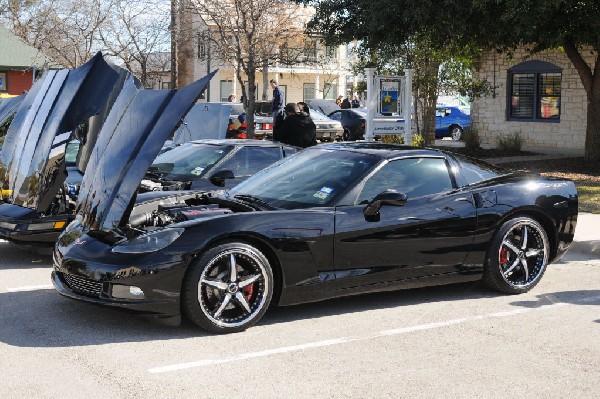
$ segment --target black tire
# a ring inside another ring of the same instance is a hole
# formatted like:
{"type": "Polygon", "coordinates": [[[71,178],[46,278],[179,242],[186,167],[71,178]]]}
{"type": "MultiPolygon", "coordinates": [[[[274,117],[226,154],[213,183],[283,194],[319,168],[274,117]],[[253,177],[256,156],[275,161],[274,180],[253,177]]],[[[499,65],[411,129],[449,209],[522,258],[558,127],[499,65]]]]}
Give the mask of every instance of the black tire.
{"type": "Polygon", "coordinates": [[[458,141],[461,140],[463,133],[463,128],[460,126],[456,125],[452,125],[449,129],[450,133],[450,138],[451,136],[452,140],[458,141]]]}
{"type": "Polygon", "coordinates": [[[484,266],[483,281],[488,287],[509,294],[519,294],[531,290],[541,279],[547,267],[549,257],[550,245],[544,228],[536,221],[527,217],[518,217],[506,221],[495,234],[488,249],[484,266]]]}
{"type": "Polygon", "coordinates": [[[250,327],[260,320],[266,311],[271,301],[273,290],[273,274],[268,260],[260,250],[244,242],[227,242],[212,248],[206,252],[190,266],[183,283],[182,292],[182,311],[191,322],[208,331],[219,333],[230,333],[242,331],[250,327]]]}

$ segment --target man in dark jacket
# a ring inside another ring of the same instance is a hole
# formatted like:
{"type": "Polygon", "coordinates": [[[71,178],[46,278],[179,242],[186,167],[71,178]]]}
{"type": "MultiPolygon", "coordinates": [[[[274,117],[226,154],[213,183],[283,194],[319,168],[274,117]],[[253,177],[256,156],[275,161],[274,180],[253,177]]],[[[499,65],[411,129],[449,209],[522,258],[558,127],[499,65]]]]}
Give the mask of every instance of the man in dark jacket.
{"type": "Polygon", "coordinates": [[[316,145],[316,126],[308,114],[300,111],[295,103],[290,103],[285,106],[284,110],[286,115],[285,119],[275,126],[274,129],[273,140],[303,148],[316,145]]]}
{"type": "Polygon", "coordinates": [[[283,93],[279,87],[277,82],[275,79],[271,79],[270,84],[273,90],[272,110],[273,123],[277,123],[276,122],[277,115],[282,113],[284,107],[283,102],[283,93]]]}

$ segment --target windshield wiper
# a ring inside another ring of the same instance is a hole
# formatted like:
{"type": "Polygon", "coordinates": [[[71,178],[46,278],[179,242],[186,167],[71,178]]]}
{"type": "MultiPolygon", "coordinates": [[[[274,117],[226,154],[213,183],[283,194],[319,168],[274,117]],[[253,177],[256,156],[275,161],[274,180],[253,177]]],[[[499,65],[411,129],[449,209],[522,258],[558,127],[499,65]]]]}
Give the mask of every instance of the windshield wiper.
{"type": "Polygon", "coordinates": [[[239,199],[245,202],[258,205],[268,210],[273,210],[277,209],[262,199],[258,197],[251,195],[243,194],[239,194],[234,196],[235,199],[239,199]]]}

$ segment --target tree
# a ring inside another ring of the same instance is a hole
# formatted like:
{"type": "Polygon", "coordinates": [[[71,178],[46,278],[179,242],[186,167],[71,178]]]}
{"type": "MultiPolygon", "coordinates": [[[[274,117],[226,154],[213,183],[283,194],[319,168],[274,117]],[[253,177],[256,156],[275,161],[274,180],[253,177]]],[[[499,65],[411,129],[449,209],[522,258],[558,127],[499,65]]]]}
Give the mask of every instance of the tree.
{"type": "Polygon", "coordinates": [[[0,9],[2,11],[0,20],[6,24],[15,34],[34,47],[40,50],[49,57],[57,64],[69,68],[75,68],[81,65],[91,58],[100,48],[100,43],[98,39],[98,31],[107,19],[109,11],[112,5],[112,0],[5,0],[0,9]]]}
{"type": "Polygon", "coordinates": [[[439,49],[451,42],[464,45],[477,45],[484,49],[494,49],[509,51],[521,45],[528,45],[532,54],[547,49],[563,50],[576,69],[586,91],[588,100],[585,157],[587,161],[600,161],[600,61],[598,57],[600,50],[600,4],[596,1],[562,0],[446,0],[440,3],[428,1],[402,0],[297,0],[315,6],[317,10],[312,26],[333,41],[357,39],[364,40],[367,46],[376,44],[405,42],[410,36],[426,31],[430,35],[432,47],[439,49]],[[595,56],[594,65],[588,65],[582,55],[587,50],[595,56]]]}
{"type": "Polygon", "coordinates": [[[113,5],[110,10],[108,21],[99,29],[99,33],[105,53],[117,59],[123,63],[124,67],[134,72],[145,86],[149,85],[152,73],[156,71],[156,67],[161,72],[166,70],[165,52],[169,47],[169,35],[170,11],[169,4],[161,0],[113,0],[113,5]]]}
{"type": "Polygon", "coordinates": [[[600,162],[600,51],[600,4],[596,1],[562,0],[530,0],[526,1],[506,0],[500,3],[489,0],[471,0],[473,8],[469,17],[479,20],[478,24],[470,24],[462,28],[465,34],[488,48],[495,47],[502,50],[509,51],[520,45],[527,45],[531,54],[548,49],[555,49],[564,51],[578,73],[587,95],[587,121],[585,147],[585,159],[590,162],[600,162]],[[591,52],[596,60],[590,66],[584,59],[583,52],[591,52]]]}
{"type": "Polygon", "coordinates": [[[191,10],[199,15],[208,27],[201,37],[209,43],[211,56],[232,67],[235,71],[236,78],[245,96],[245,107],[248,119],[249,136],[253,138],[254,114],[257,88],[256,83],[256,72],[261,70],[264,78],[269,66],[277,63],[290,64],[304,52],[305,30],[311,11],[288,0],[191,0],[191,10]]]}
{"type": "Polygon", "coordinates": [[[436,48],[431,45],[431,37],[426,33],[412,35],[406,42],[370,44],[369,49],[362,45],[359,49],[361,56],[361,62],[356,65],[357,70],[369,66],[375,67],[378,74],[401,75],[405,69],[413,69],[414,121],[418,133],[424,136],[427,143],[435,141],[436,107],[438,95],[444,93],[458,93],[475,98],[491,91],[491,85],[475,76],[472,71],[473,62],[479,59],[481,52],[478,48],[462,46],[458,47],[451,43],[441,48],[436,48]]]}

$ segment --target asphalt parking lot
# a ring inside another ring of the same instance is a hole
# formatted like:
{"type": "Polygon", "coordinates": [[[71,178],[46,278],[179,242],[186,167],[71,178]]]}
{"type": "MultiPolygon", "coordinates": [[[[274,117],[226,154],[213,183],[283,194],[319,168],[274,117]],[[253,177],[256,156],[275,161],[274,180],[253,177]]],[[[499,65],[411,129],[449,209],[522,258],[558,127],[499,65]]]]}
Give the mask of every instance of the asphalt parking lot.
{"type": "Polygon", "coordinates": [[[4,377],[0,385],[1,398],[117,398],[336,397],[596,397],[600,384],[600,261],[574,253],[550,266],[540,284],[529,293],[518,296],[498,295],[477,283],[376,294],[291,307],[270,309],[260,324],[243,333],[221,336],[205,334],[189,325],[173,327],[114,309],[98,307],[62,298],[50,286],[51,259],[0,240],[0,374],[4,377]]]}

